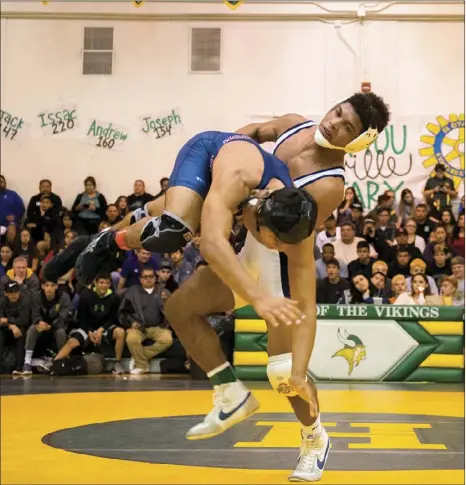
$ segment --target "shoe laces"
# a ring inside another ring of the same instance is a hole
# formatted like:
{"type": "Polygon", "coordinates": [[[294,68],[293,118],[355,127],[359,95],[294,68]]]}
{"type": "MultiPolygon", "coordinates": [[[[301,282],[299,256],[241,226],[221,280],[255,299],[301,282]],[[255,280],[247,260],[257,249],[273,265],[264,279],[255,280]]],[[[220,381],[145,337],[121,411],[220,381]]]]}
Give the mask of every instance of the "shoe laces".
{"type": "Polygon", "coordinates": [[[316,442],[319,437],[315,435],[308,437],[303,437],[300,453],[298,461],[298,468],[304,470],[312,469],[318,456],[319,450],[316,446],[316,442]]]}
{"type": "Polygon", "coordinates": [[[218,408],[223,409],[224,406],[228,404],[229,400],[227,398],[225,394],[225,388],[220,385],[216,385],[218,386],[214,386],[214,391],[213,400],[214,408],[218,408]]]}

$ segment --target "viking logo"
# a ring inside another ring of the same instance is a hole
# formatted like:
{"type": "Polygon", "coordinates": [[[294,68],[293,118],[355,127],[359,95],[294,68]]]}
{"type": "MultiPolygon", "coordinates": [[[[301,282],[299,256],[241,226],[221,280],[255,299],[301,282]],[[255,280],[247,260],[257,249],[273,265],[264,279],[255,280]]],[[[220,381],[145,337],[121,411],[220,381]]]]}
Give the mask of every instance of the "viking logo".
{"type": "Polygon", "coordinates": [[[349,366],[348,375],[349,377],[351,375],[355,367],[359,365],[361,361],[366,359],[366,348],[362,342],[357,336],[353,335],[349,335],[345,329],[343,335],[339,327],[338,332],[338,339],[344,344],[344,348],[336,352],[332,357],[332,358],[340,356],[344,358],[347,362],[349,366]]]}

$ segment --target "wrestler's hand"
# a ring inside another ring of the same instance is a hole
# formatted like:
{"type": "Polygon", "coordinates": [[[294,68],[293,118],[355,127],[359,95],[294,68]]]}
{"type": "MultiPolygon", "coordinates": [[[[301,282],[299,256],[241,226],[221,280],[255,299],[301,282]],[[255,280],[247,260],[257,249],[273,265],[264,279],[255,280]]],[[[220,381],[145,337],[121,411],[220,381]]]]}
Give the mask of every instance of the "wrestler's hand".
{"type": "Polygon", "coordinates": [[[254,302],[253,306],[257,313],[268,323],[277,328],[281,324],[287,325],[300,324],[305,317],[304,315],[298,306],[298,302],[284,297],[279,297],[265,296],[254,302]]]}
{"type": "Polygon", "coordinates": [[[314,390],[315,389],[306,379],[302,377],[293,376],[289,378],[289,383],[295,390],[301,398],[309,403],[311,417],[317,418],[319,412],[318,405],[317,396],[314,390]]]}

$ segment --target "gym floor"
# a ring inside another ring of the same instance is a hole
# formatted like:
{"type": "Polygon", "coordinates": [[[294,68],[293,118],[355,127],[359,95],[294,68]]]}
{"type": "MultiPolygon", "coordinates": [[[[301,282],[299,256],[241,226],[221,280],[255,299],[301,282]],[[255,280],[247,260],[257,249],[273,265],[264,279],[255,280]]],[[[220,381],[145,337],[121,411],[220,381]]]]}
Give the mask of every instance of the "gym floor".
{"type": "MultiPolygon", "coordinates": [[[[185,440],[184,433],[212,408],[212,393],[208,382],[187,380],[186,376],[165,378],[150,375],[116,378],[111,376],[60,378],[34,376],[29,378],[1,376],[1,484],[286,484],[288,475],[295,467],[300,441],[299,426],[285,399],[271,391],[267,383],[249,383],[262,406],[259,413],[220,436],[209,440],[193,442],[185,440]]],[[[322,383],[318,385],[323,421],[332,440],[332,447],[321,484],[464,484],[464,386],[444,384],[372,384],[322,383]]]]}

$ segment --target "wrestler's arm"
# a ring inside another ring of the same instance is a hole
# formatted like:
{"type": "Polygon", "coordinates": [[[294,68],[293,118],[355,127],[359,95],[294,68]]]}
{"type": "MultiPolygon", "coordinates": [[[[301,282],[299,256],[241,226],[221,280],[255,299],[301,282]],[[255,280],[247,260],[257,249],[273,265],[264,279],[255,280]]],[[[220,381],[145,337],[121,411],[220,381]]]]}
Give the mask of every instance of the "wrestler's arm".
{"type": "Polygon", "coordinates": [[[205,200],[201,217],[201,226],[203,231],[201,241],[201,253],[215,272],[235,293],[248,302],[252,304],[258,299],[262,297],[263,293],[256,282],[248,273],[241,264],[229,242],[229,238],[234,216],[240,203],[249,195],[250,187],[257,186],[260,179],[260,169],[249,169],[249,173],[245,170],[228,168],[224,167],[224,170],[219,171],[213,179],[209,192],[205,200]]]}
{"type": "Polygon", "coordinates": [[[288,246],[285,252],[288,258],[288,270],[291,298],[297,301],[299,306],[305,317],[301,324],[293,327],[292,358],[292,376],[302,377],[306,376],[309,363],[314,345],[317,324],[316,291],[316,274],[314,254],[314,234],[296,246],[288,246]]]}
{"type": "Polygon", "coordinates": [[[236,131],[236,133],[246,135],[259,143],[271,142],[275,142],[282,133],[299,123],[306,121],[306,119],[300,115],[296,114],[288,114],[269,121],[261,123],[253,123],[245,126],[236,131]]]}

